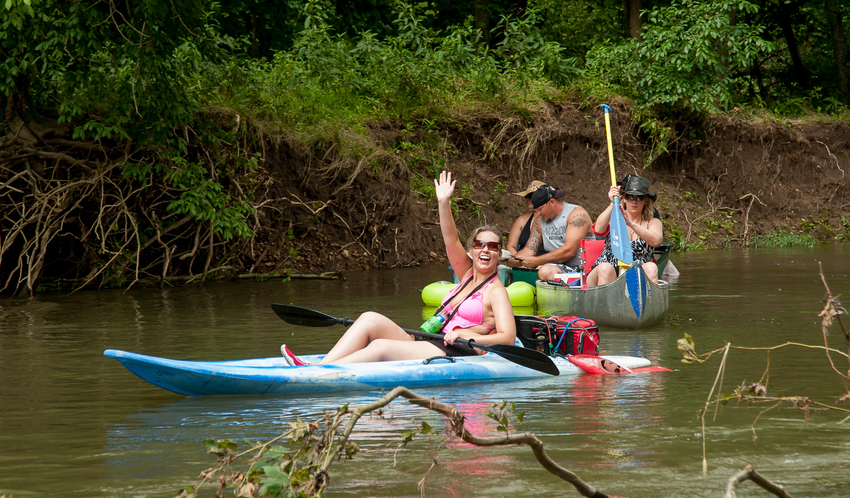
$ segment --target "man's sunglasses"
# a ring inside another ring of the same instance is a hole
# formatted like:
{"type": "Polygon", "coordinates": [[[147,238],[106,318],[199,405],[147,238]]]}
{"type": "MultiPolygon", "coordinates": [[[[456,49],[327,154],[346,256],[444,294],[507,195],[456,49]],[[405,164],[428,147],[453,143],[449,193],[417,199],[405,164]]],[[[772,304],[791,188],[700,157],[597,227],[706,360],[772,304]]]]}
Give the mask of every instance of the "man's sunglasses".
{"type": "Polygon", "coordinates": [[[475,239],[472,244],[473,249],[481,249],[485,247],[491,251],[497,252],[500,251],[500,244],[494,241],[486,242],[480,241],[482,240],[475,239]]]}
{"type": "Polygon", "coordinates": [[[644,200],[646,196],[644,195],[639,195],[625,194],[624,199],[627,201],[642,201],[644,200]]]}

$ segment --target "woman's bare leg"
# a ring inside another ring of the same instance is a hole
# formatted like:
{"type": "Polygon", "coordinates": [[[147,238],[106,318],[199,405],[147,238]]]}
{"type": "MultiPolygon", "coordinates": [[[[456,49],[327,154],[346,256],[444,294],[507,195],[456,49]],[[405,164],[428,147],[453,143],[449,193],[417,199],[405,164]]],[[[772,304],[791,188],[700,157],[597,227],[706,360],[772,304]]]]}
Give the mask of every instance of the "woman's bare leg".
{"type": "Polygon", "coordinates": [[[652,262],[643,263],[642,268],[647,277],[653,282],[656,283],[658,282],[658,269],[656,263],[652,262]]]}
{"type": "Polygon", "coordinates": [[[398,341],[409,341],[413,344],[413,338],[390,319],[380,314],[372,312],[367,312],[360,315],[353,325],[349,328],[336,344],[318,364],[336,363],[341,359],[366,348],[369,343],[381,339],[392,339],[398,341]]]}
{"type": "Polygon", "coordinates": [[[402,341],[390,339],[376,339],[366,347],[331,363],[338,364],[385,361],[400,360],[423,359],[435,356],[445,356],[445,352],[435,346],[429,341],[402,341]]]}
{"type": "Polygon", "coordinates": [[[587,280],[587,284],[589,287],[606,284],[616,279],[617,275],[613,266],[608,263],[601,263],[595,267],[588,276],[587,280]]]}

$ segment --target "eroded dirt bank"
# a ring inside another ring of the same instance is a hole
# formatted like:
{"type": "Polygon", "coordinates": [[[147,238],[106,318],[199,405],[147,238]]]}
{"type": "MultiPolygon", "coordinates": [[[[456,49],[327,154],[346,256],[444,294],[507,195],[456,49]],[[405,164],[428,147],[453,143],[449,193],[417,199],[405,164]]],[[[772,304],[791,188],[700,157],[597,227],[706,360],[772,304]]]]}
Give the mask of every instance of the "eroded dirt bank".
{"type": "MultiPolygon", "coordinates": [[[[349,159],[335,150],[305,151],[284,140],[266,148],[264,166],[274,181],[269,194],[277,209],[260,211],[263,228],[258,238],[264,244],[255,272],[287,268],[311,271],[398,267],[441,261],[444,257],[434,201],[428,197],[430,180],[443,166],[458,177],[459,230],[464,233],[485,222],[507,229],[524,207],[510,192],[520,191],[534,178],[568,190],[567,200],[584,206],[594,218],[605,207],[610,180],[603,115],[598,109],[563,103],[549,106],[529,116],[498,116],[454,117],[414,129],[390,122],[371,124],[369,137],[382,148],[362,160],[349,159]]],[[[614,155],[618,179],[629,172],[647,177],[658,194],[657,206],[664,220],[666,238],[681,247],[744,246],[770,233],[807,234],[824,241],[850,238],[850,180],[850,125],[842,123],[747,122],[730,117],[713,118],[698,138],[681,137],[670,144],[670,152],[643,169],[650,147],[622,105],[611,112],[614,155]]]]}

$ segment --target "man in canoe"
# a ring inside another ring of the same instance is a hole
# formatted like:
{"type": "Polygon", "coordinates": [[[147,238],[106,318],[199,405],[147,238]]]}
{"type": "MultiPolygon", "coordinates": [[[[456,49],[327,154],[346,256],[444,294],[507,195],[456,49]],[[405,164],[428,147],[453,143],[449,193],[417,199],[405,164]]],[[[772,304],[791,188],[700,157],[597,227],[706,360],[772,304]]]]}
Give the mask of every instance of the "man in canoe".
{"type": "Polygon", "coordinates": [[[556,274],[575,272],[580,264],[579,248],[581,239],[593,239],[590,217],[585,209],[580,206],[562,201],[567,192],[545,185],[538,188],[533,194],[531,200],[533,209],[539,216],[533,227],[527,244],[512,259],[507,262],[509,266],[539,267],[538,278],[544,281],[554,279],[556,274]]]}
{"type": "MultiPolygon", "coordinates": [[[[458,337],[486,345],[515,345],[516,333],[512,307],[506,290],[498,277],[498,268],[503,242],[502,234],[494,227],[480,227],[473,231],[465,247],[461,242],[452,216],[451,199],[456,183],[448,172],[442,172],[435,184],[441,230],[448,258],[460,284],[444,298],[443,304],[426,324],[431,324],[431,330],[444,333],[442,340],[416,340],[386,316],[372,312],[362,313],[319,364],[332,364],[419,359],[441,356],[473,356],[484,352],[457,342],[458,337]]],[[[304,364],[283,345],[280,350],[289,364],[295,366],[304,364]]]]}

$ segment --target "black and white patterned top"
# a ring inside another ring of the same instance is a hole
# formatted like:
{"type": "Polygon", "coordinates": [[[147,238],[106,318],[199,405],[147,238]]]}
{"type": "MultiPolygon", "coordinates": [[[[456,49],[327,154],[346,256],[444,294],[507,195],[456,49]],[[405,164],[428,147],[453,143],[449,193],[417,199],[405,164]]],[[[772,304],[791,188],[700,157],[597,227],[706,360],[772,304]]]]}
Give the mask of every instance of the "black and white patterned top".
{"type": "MultiPolygon", "coordinates": [[[[633,262],[641,264],[652,260],[654,248],[639,236],[636,240],[631,241],[631,245],[633,254],[633,262]]],[[[593,266],[605,262],[609,263],[616,268],[618,265],[618,261],[613,252],[610,239],[610,226],[605,238],[605,248],[593,266]]],[[[649,228],[649,220],[646,227],[649,228]]]]}

